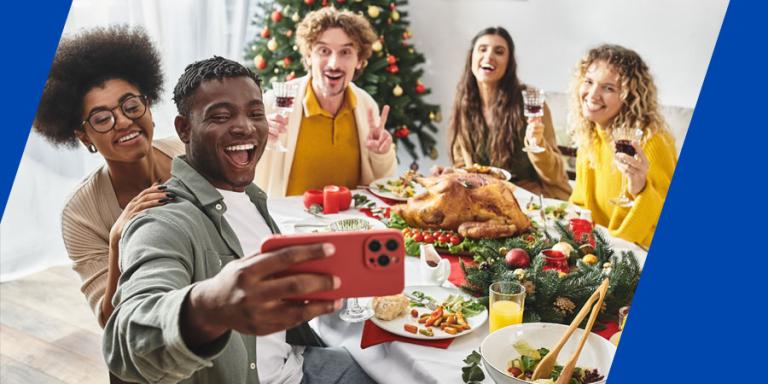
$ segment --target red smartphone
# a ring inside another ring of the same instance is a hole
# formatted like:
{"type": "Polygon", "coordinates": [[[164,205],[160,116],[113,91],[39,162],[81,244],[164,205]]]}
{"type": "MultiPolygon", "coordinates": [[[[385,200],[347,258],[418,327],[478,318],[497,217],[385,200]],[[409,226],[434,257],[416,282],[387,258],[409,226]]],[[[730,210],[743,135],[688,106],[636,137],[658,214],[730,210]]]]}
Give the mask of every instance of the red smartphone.
{"type": "Polygon", "coordinates": [[[402,232],[395,230],[382,230],[275,235],[266,238],[261,247],[262,252],[274,251],[288,246],[313,244],[327,242],[335,245],[336,251],[332,256],[295,265],[279,275],[288,275],[302,273],[318,273],[338,276],[341,280],[341,286],[336,290],[317,292],[294,299],[316,299],[331,300],[347,298],[393,295],[401,293],[404,288],[404,276],[405,252],[402,232]]]}

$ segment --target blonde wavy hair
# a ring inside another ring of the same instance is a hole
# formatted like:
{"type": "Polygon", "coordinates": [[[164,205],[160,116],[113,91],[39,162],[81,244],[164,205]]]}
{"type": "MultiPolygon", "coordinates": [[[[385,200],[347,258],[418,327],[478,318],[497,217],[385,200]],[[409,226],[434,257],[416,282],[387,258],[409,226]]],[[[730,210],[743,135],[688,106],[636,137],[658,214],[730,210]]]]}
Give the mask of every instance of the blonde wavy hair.
{"type": "Polygon", "coordinates": [[[359,59],[363,61],[361,69],[355,71],[355,79],[360,74],[367,64],[367,59],[372,55],[372,45],[378,38],[369,22],[362,16],[347,10],[340,11],[332,7],[325,7],[307,14],[297,27],[296,32],[296,42],[303,59],[305,67],[309,70],[307,59],[310,55],[313,47],[322,33],[330,28],[339,28],[345,32],[352,41],[357,51],[359,59]]]}
{"type": "Polygon", "coordinates": [[[616,129],[637,127],[641,129],[643,133],[642,142],[646,141],[655,134],[660,134],[666,139],[672,139],[668,126],[660,111],[657,99],[657,89],[648,67],[635,51],[618,45],[604,44],[590,50],[579,62],[572,77],[570,88],[571,97],[569,110],[570,132],[579,149],[585,150],[588,155],[592,153],[591,148],[596,137],[596,128],[597,124],[585,118],[582,111],[582,104],[580,87],[584,81],[587,70],[594,63],[603,61],[619,74],[620,98],[622,102],[622,107],[606,129],[609,134],[616,129]]]}

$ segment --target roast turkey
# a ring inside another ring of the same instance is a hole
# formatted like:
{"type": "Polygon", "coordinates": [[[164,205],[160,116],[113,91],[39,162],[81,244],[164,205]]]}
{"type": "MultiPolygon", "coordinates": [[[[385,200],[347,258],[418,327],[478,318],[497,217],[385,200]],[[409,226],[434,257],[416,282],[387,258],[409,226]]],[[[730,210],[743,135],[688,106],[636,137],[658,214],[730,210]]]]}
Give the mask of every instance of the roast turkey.
{"type": "Polygon", "coordinates": [[[392,207],[392,212],[402,217],[409,226],[420,228],[435,228],[458,231],[462,236],[472,238],[494,238],[510,236],[528,230],[531,224],[529,219],[522,211],[513,193],[515,186],[511,183],[489,175],[466,173],[450,173],[432,177],[419,178],[415,180],[425,187],[426,191],[411,198],[406,203],[392,207]]]}

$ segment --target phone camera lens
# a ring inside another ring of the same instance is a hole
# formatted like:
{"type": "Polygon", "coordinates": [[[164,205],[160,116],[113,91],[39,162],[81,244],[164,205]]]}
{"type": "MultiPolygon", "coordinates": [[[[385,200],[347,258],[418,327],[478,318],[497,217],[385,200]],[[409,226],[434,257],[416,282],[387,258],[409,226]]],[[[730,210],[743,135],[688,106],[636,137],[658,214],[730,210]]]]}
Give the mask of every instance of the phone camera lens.
{"type": "Polygon", "coordinates": [[[390,257],[387,255],[386,255],[383,254],[378,257],[378,264],[383,267],[388,265],[390,262],[390,257]]]}
{"type": "Polygon", "coordinates": [[[369,250],[373,252],[378,252],[381,248],[381,244],[378,240],[374,240],[370,242],[368,246],[369,250]]]}
{"type": "Polygon", "coordinates": [[[399,245],[397,241],[393,239],[391,239],[386,242],[386,249],[390,251],[394,251],[398,248],[398,244],[399,245]]]}

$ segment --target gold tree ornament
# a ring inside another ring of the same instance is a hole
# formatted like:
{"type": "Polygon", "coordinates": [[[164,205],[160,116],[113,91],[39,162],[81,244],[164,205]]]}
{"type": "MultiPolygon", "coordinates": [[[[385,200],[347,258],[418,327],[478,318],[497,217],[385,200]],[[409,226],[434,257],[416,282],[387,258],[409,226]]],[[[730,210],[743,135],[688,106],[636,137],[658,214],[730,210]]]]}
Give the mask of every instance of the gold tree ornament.
{"type": "Polygon", "coordinates": [[[381,9],[377,6],[372,6],[369,6],[367,11],[368,15],[372,18],[378,18],[381,12],[381,9]]]}
{"type": "Polygon", "coordinates": [[[377,53],[382,51],[383,47],[381,42],[379,41],[375,41],[372,45],[372,50],[377,53]]]}
{"type": "Polygon", "coordinates": [[[403,90],[402,87],[399,86],[401,85],[397,85],[393,88],[392,93],[393,95],[397,97],[399,97],[403,94],[403,90]]]}
{"type": "Polygon", "coordinates": [[[271,38],[267,44],[267,48],[271,51],[274,52],[278,47],[278,43],[273,37],[272,40],[271,38]]]}

